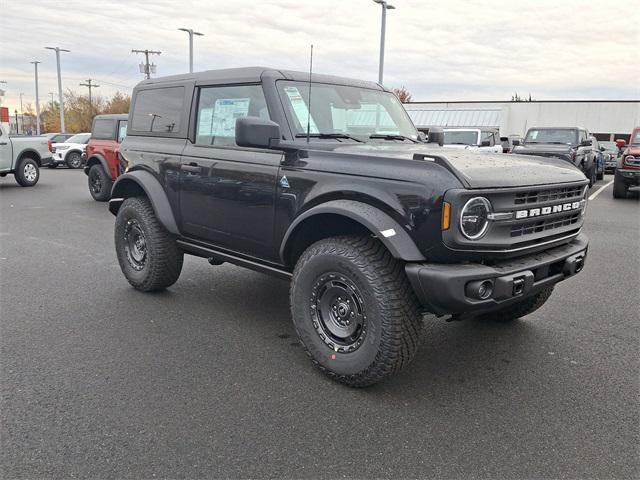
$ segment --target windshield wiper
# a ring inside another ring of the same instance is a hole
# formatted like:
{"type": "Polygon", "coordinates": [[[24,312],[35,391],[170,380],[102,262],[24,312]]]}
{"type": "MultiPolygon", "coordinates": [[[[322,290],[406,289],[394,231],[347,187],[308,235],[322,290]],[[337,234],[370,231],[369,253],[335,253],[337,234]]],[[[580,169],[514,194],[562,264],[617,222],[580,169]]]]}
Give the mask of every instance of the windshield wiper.
{"type": "Polygon", "coordinates": [[[370,139],[374,139],[397,140],[408,140],[414,143],[420,143],[418,141],[407,136],[402,135],[398,134],[373,134],[369,136],[370,139]]]}
{"type": "Polygon", "coordinates": [[[309,135],[310,138],[331,139],[350,139],[363,144],[363,141],[350,135],[342,133],[311,133],[307,135],[306,133],[299,133],[294,136],[297,138],[305,138],[309,135]]]}

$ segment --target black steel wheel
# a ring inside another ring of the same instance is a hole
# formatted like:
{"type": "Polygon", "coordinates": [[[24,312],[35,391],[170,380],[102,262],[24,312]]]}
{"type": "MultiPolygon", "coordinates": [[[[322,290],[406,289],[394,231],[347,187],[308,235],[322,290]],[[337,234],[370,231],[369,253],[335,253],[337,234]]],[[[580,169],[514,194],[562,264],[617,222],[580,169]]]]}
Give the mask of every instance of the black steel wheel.
{"type": "Polygon", "coordinates": [[[142,291],[152,291],[161,290],[175,283],[179,277],[183,262],[183,253],[178,247],[174,236],[169,233],[156,218],[152,207],[147,197],[134,197],[125,199],[116,216],[115,235],[115,243],[117,258],[123,273],[131,285],[135,288],[142,291]]]}
{"type": "Polygon", "coordinates": [[[419,304],[406,276],[403,263],[394,258],[379,240],[366,236],[343,236],[321,240],[307,248],[299,258],[293,273],[290,295],[292,318],[301,343],[314,364],[323,372],[332,378],[349,386],[362,387],[374,384],[405,367],[415,357],[422,335],[423,322],[419,304]]]}
{"type": "Polygon", "coordinates": [[[76,169],[80,168],[82,165],[82,158],[80,153],[78,152],[72,151],[74,152],[69,152],[66,157],[66,163],[69,168],[76,169]]]}
{"type": "Polygon", "coordinates": [[[113,183],[101,165],[96,164],[91,167],[88,174],[88,185],[90,193],[95,201],[105,201],[109,200],[113,183]]]}

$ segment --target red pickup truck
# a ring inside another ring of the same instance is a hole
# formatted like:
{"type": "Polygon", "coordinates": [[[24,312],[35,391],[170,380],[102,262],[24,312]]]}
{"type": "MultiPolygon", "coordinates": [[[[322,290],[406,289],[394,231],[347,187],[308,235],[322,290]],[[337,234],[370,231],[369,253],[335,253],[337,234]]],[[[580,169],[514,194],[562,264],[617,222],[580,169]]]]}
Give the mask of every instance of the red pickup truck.
{"type": "Polygon", "coordinates": [[[618,159],[617,166],[614,177],[613,194],[613,198],[626,198],[631,191],[640,195],[640,127],[635,127],[629,139],[629,144],[618,159]]]}
{"type": "Polygon", "coordinates": [[[111,194],[111,189],[116,178],[123,173],[118,157],[119,147],[126,134],[128,119],[128,114],[107,114],[96,116],[93,121],[91,138],[86,148],[86,161],[84,171],[88,178],[89,192],[96,201],[109,201],[111,194]]]}

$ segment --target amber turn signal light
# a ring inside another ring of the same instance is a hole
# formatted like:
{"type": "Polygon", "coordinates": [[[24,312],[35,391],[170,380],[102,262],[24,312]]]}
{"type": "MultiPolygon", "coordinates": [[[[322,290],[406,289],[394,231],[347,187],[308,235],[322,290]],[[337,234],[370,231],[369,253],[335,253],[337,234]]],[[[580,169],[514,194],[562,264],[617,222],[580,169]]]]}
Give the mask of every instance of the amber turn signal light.
{"type": "Polygon", "coordinates": [[[442,230],[448,230],[450,226],[451,205],[447,202],[443,202],[442,217],[441,226],[442,230]]]}

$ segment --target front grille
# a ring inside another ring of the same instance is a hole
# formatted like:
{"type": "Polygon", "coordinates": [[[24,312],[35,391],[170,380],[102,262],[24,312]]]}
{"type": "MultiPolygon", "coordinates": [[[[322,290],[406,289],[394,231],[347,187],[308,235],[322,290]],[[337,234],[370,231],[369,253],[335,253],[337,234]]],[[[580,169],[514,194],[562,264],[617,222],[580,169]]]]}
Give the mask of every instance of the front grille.
{"type": "Polygon", "coordinates": [[[552,231],[562,227],[567,227],[575,224],[579,221],[581,213],[580,211],[574,211],[558,217],[546,219],[539,219],[535,221],[529,221],[519,224],[511,226],[510,237],[519,237],[547,231],[552,231]]]}
{"type": "Polygon", "coordinates": [[[519,192],[515,194],[514,203],[516,205],[528,205],[565,200],[581,200],[584,187],[582,186],[574,186],[570,187],[566,187],[551,189],[524,191],[526,192],[519,192]]]}

